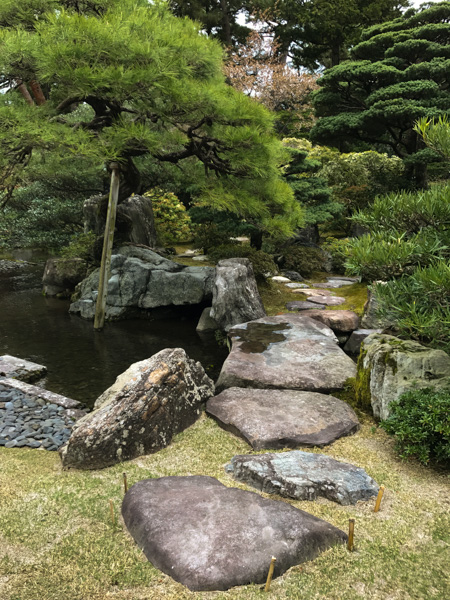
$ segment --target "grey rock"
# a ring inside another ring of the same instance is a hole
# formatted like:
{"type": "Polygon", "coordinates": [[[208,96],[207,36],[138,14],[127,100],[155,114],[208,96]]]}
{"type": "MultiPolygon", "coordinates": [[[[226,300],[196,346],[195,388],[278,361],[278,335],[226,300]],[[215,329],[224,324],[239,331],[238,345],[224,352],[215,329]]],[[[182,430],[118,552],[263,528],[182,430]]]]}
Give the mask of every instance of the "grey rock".
{"type": "Polygon", "coordinates": [[[308,299],[309,302],[320,304],[328,306],[335,306],[340,305],[346,302],[346,299],[341,297],[325,296],[320,295],[316,296],[309,296],[308,299]]]}
{"type": "MultiPolygon", "coordinates": [[[[389,418],[390,413],[389,404],[402,394],[416,388],[422,388],[433,387],[438,390],[450,390],[450,356],[442,350],[437,350],[425,347],[418,343],[410,340],[402,340],[389,335],[374,333],[365,338],[361,347],[361,359],[358,364],[357,384],[368,380],[370,398],[359,398],[364,404],[369,400],[375,417],[381,419],[389,418]]],[[[368,386],[360,386],[364,389],[368,386]]]]}
{"type": "Polygon", "coordinates": [[[306,301],[291,301],[286,304],[286,308],[291,311],[305,311],[314,309],[317,310],[325,310],[325,305],[319,306],[315,303],[310,302],[306,301]]]}
{"type": "Polygon", "coordinates": [[[359,422],[354,412],[348,404],[332,396],[313,392],[304,392],[289,390],[272,390],[240,388],[231,388],[222,392],[207,402],[207,414],[213,417],[221,427],[245,439],[255,450],[266,449],[296,448],[300,446],[323,446],[331,443],[341,437],[355,433],[359,428],[359,422]]]}
{"type": "Polygon", "coordinates": [[[360,351],[363,340],[369,335],[373,333],[382,333],[382,329],[358,329],[353,331],[350,336],[344,347],[344,351],[350,354],[358,355],[360,351]]]}
{"type": "Polygon", "coordinates": [[[42,283],[44,287],[44,294],[51,296],[57,295],[63,293],[69,293],[74,290],[77,284],[86,276],[87,266],[86,261],[80,258],[49,258],[46,263],[43,276],[42,283]]]}
{"type": "MultiPolygon", "coordinates": [[[[361,320],[361,327],[365,329],[385,329],[390,327],[394,324],[387,319],[379,316],[377,313],[379,307],[379,303],[374,289],[368,288],[368,299],[364,307],[364,313],[361,320]]],[[[378,282],[381,284],[384,282],[378,282]]]]}
{"type": "Polygon", "coordinates": [[[301,275],[301,274],[296,271],[288,270],[284,270],[281,274],[289,279],[295,282],[300,282],[304,280],[304,279],[301,275]]]}
{"type": "Polygon", "coordinates": [[[7,378],[0,380],[0,385],[12,391],[25,394],[38,405],[43,406],[50,402],[58,406],[61,406],[66,409],[74,409],[81,410],[82,406],[80,402],[27,383],[13,379],[7,378]]]}
{"type": "Polygon", "coordinates": [[[324,497],[343,505],[350,505],[362,500],[367,500],[377,495],[379,488],[375,481],[362,469],[351,464],[339,461],[325,455],[298,451],[283,452],[285,453],[254,455],[239,455],[234,457],[225,469],[236,479],[269,494],[278,494],[282,496],[299,500],[315,500],[319,497],[324,497]]]}
{"type": "Polygon", "coordinates": [[[356,367],[353,361],[339,348],[337,338],[329,327],[308,317],[294,314],[285,314],[266,318],[235,326],[228,334],[232,339],[232,349],[224,363],[216,387],[218,391],[231,387],[271,388],[326,392],[342,389],[347,379],[356,375],[356,367]]]}
{"type": "MultiPolygon", "coordinates": [[[[197,304],[211,299],[214,271],[212,267],[186,267],[165,258],[147,248],[132,246],[123,246],[111,258],[111,276],[108,282],[108,288],[106,312],[106,320],[123,318],[138,311],[164,306],[191,304],[197,304]]],[[[77,287],[76,299],[71,305],[69,311],[87,319],[94,318],[99,276],[99,270],[96,270],[77,287]]]]}
{"type": "Polygon", "coordinates": [[[213,294],[212,307],[210,315],[218,324],[222,328],[226,330],[235,325],[263,317],[266,313],[259,293],[250,260],[245,258],[233,258],[220,261],[216,267],[213,294]]]}
{"type": "Polygon", "coordinates": [[[68,442],[59,450],[63,466],[84,469],[98,469],[145,454],[155,452],[169,444],[173,436],[197,421],[202,404],[214,393],[214,384],[206,375],[201,365],[188,358],[183,349],[165,349],[146,360],[133,364],[126,372],[119,376],[114,384],[102,394],[96,403],[96,410],[77,421],[68,442]]]}
{"type": "MultiPolygon", "coordinates": [[[[3,377],[17,379],[26,382],[34,381],[43,377],[47,371],[46,367],[33,362],[8,355],[0,356],[0,372],[3,377]]],[[[1,379],[2,386],[6,380],[1,379]]]]}
{"type": "Polygon", "coordinates": [[[285,286],[291,289],[302,289],[309,288],[309,286],[308,284],[298,283],[286,283],[285,286]]]}
{"type": "Polygon", "coordinates": [[[201,315],[198,323],[196,329],[197,332],[201,332],[214,331],[220,328],[217,323],[210,315],[211,307],[209,307],[204,309],[201,315]]]}
{"type": "Polygon", "coordinates": [[[122,506],[122,516],[131,535],[153,565],[194,591],[225,590],[235,586],[253,583],[260,584],[265,582],[272,555],[277,557],[274,574],[276,578],[294,565],[314,559],[321,552],[333,545],[345,543],[346,535],[328,523],[282,502],[265,499],[254,493],[226,487],[212,477],[195,476],[191,477],[168,477],[141,481],[132,486],[125,496],[122,506]]]}

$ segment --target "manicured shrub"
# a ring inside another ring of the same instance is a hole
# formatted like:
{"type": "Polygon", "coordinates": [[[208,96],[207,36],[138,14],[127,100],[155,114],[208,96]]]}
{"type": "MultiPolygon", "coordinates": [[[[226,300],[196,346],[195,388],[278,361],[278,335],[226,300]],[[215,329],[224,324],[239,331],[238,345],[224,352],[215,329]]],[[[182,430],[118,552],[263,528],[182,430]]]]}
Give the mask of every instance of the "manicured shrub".
{"type": "Polygon", "coordinates": [[[271,256],[265,252],[257,250],[246,244],[240,244],[238,245],[221,245],[209,252],[209,258],[215,262],[223,259],[232,258],[247,258],[251,261],[256,279],[261,281],[266,279],[267,276],[277,274],[277,268],[271,256]]]}
{"type": "Polygon", "coordinates": [[[185,207],[174,193],[165,191],[158,189],[153,189],[143,194],[152,200],[152,205],[157,235],[159,243],[163,245],[186,242],[192,239],[191,221],[185,207]]]}
{"type": "Polygon", "coordinates": [[[450,391],[436,391],[431,388],[419,390],[414,390],[401,395],[399,399],[390,403],[391,416],[380,424],[390,434],[395,436],[397,444],[397,449],[403,458],[415,457],[424,464],[431,462],[450,464],[450,391]]]}
{"type": "Polygon", "coordinates": [[[293,270],[298,272],[303,276],[307,277],[316,272],[323,271],[326,258],[324,252],[320,249],[315,247],[297,246],[290,246],[283,254],[284,260],[283,267],[288,270],[293,270]]]}

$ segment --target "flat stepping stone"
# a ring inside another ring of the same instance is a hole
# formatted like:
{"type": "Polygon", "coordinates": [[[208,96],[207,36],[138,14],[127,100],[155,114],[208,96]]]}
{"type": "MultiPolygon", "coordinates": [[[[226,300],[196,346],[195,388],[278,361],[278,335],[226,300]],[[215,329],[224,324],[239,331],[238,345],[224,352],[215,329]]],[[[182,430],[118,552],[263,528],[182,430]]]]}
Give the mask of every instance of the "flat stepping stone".
{"type": "Polygon", "coordinates": [[[361,500],[367,500],[378,494],[379,487],[376,483],[363,469],[348,463],[338,461],[326,455],[309,453],[301,451],[292,451],[281,453],[269,453],[261,455],[239,455],[234,457],[225,469],[236,479],[269,494],[278,494],[284,497],[293,498],[297,500],[315,500],[320,496],[343,505],[352,505],[361,500]]]}
{"type": "Polygon", "coordinates": [[[41,378],[46,374],[47,370],[45,366],[9,355],[0,356],[0,376],[10,378],[18,379],[27,382],[32,382],[41,378]]]}
{"type": "Polygon", "coordinates": [[[361,282],[361,277],[357,276],[330,276],[331,277],[327,277],[327,281],[343,281],[353,283],[351,284],[361,282]]]}
{"type": "Polygon", "coordinates": [[[274,276],[270,279],[272,279],[272,281],[280,283],[287,283],[291,281],[288,277],[280,276],[274,276]]]}
{"type": "Polygon", "coordinates": [[[319,295],[324,296],[334,296],[335,294],[336,293],[327,290],[323,290],[313,289],[309,287],[308,288],[300,289],[294,289],[293,292],[296,293],[302,293],[306,295],[307,296],[315,296],[319,295]]]}
{"type": "Polygon", "coordinates": [[[314,309],[315,310],[325,310],[325,305],[318,306],[318,304],[307,301],[291,301],[286,304],[286,308],[291,311],[306,311],[314,309]]]}
{"type": "Polygon", "coordinates": [[[333,280],[329,279],[327,283],[316,283],[312,285],[312,287],[319,288],[340,288],[346,286],[353,285],[354,281],[338,280],[333,280]]]}
{"type": "Polygon", "coordinates": [[[305,289],[309,288],[309,285],[301,283],[296,283],[292,282],[290,283],[286,283],[285,286],[292,289],[305,289]]]}
{"type": "Polygon", "coordinates": [[[232,340],[232,350],[225,361],[216,385],[217,392],[230,387],[268,388],[314,391],[326,393],[343,388],[348,378],[356,376],[356,364],[339,347],[337,338],[329,327],[311,318],[292,313],[258,319],[237,325],[230,330],[229,335],[232,340]]]}
{"type": "Polygon", "coordinates": [[[350,333],[358,328],[359,320],[359,316],[354,311],[346,310],[329,310],[323,311],[321,308],[317,309],[305,311],[303,314],[319,321],[325,324],[333,330],[336,334],[350,333]]]}
{"type": "Polygon", "coordinates": [[[346,302],[346,299],[341,297],[327,296],[318,295],[316,296],[309,296],[308,299],[309,302],[320,304],[324,304],[328,306],[333,306],[340,305],[346,302]]]}
{"type": "Polygon", "coordinates": [[[265,583],[272,555],[276,557],[274,577],[278,577],[292,566],[311,560],[331,546],[346,543],[347,537],[345,533],[326,522],[283,502],[266,499],[255,493],[227,487],[212,477],[192,476],[188,477],[167,477],[143,480],[133,485],[124,497],[122,513],[128,531],[153,565],[193,591],[226,590],[237,585],[260,584],[265,583]]]}
{"type": "Polygon", "coordinates": [[[271,390],[240,388],[230,388],[207,401],[206,412],[215,419],[222,428],[235,434],[242,438],[256,450],[320,446],[328,445],[341,437],[355,433],[359,428],[359,422],[352,408],[346,403],[332,396],[313,392],[302,392],[290,390],[271,390]]]}

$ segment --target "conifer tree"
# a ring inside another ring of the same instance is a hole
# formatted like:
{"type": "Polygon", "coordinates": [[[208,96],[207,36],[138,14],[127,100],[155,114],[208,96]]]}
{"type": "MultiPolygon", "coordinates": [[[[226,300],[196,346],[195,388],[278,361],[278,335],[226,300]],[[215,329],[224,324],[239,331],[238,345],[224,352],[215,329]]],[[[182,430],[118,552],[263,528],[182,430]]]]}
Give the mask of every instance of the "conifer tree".
{"type": "Polygon", "coordinates": [[[387,151],[403,159],[411,180],[419,187],[426,186],[426,164],[439,158],[437,154],[427,147],[413,128],[418,118],[439,118],[450,111],[449,79],[450,67],[450,1],[445,1],[434,4],[424,5],[418,10],[412,9],[398,19],[370,28],[363,33],[361,42],[353,50],[354,61],[345,62],[326,71],[319,83],[321,87],[315,98],[316,113],[319,119],[311,133],[313,139],[319,142],[337,146],[341,149],[357,144],[365,143],[382,151],[387,151]]]}
{"type": "Polygon", "coordinates": [[[251,215],[259,219],[264,230],[277,235],[288,236],[301,219],[301,212],[288,185],[280,177],[278,168],[284,151],[273,133],[272,116],[265,108],[227,86],[222,73],[222,50],[218,43],[206,38],[191,21],[174,17],[163,3],[150,4],[144,0],[22,0],[19,10],[14,0],[0,0],[0,85],[5,91],[0,100],[0,151],[1,195],[4,201],[23,180],[30,165],[48,155],[82,157],[97,165],[119,162],[120,168],[120,200],[141,191],[141,178],[157,164],[181,165],[185,161],[196,161],[204,166],[199,186],[201,190],[199,200],[216,208],[232,210],[242,216],[251,215]]]}

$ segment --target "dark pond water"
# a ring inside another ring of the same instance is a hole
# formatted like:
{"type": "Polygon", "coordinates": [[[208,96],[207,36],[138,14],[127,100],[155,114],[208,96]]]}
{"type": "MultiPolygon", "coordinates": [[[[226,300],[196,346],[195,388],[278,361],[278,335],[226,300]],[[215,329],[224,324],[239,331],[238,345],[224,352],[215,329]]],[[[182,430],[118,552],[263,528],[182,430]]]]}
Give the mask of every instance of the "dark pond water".
{"type": "MultiPolygon", "coordinates": [[[[200,361],[210,377],[215,380],[227,355],[227,349],[218,345],[213,335],[197,334],[195,329],[200,311],[180,309],[175,316],[166,315],[150,320],[135,319],[107,324],[102,332],[94,332],[92,323],[68,314],[69,302],[42,296],[41,280],[44,264],[40,262],[32,266],[0,274],[0,355],[9,354],[45,365],[49,371],[41,385],[52,391],[78,400],[90,407],[101,393],[112,384],[117,376],[135,362],[149,357],[166,347],[182,347],[190,358],[200,361]]],[[[29,255],[18,258],[32,259],[29,255]]]]}

